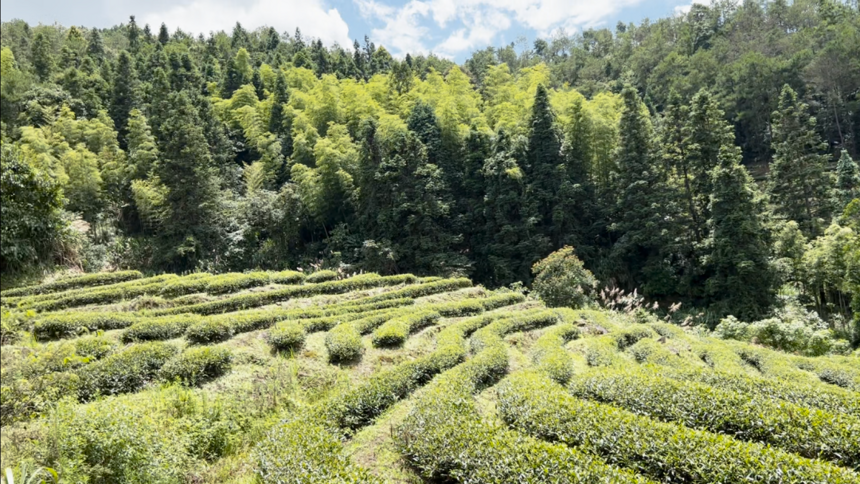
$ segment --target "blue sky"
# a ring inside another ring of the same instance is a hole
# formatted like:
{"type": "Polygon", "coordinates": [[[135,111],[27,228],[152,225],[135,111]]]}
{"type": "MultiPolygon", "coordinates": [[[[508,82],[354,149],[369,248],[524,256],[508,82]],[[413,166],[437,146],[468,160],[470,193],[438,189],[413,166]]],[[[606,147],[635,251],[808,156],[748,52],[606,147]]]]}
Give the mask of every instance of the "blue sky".
{"type": "Polygon", "coordinates": [[[353,39],[362,40],[367,33],[377,45],[385,45],[396,57],[408,53],[433,53],[462,62],[472,51],[491,45],[504,45],[524,36],[530,44],[537,38],[548,38],[561,29],[569,34],[590,27],[614,27],[619,20],[626,23],[668,16],[689,7],[690,0],[150,0],[143,2],[133,0],[71,1],[65,0],[3,0],[2,21],[20,18],[32,24],[40,23],[105,27],[126,21],[129,15],[135,14],[140,24],[149,23],[154,30],[164,21],[171,31],[178,27],[194,33],[222,30],[229,31],[237,20],[250,29],[265,25],[291,33],[299,25],[305,35],[322,39],[327,44],[351,45],[353,39]]]}

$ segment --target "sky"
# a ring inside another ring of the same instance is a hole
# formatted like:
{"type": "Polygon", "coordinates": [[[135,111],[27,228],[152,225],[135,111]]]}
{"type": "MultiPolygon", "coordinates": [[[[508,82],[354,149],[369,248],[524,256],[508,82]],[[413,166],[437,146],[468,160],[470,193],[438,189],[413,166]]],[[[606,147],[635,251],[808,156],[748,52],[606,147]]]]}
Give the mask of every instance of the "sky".
{"type": "Polygon", "coordinates": [[[689,9],[691,0],[148,0],[144,2],[129,0],[72,1],[66,0],[3,0],[0,18],[4,21],[20,18],[33,25],[58,23],[66,26],[107,27],[128,21],[129,15],[135,15],[139,25],[149,24],[155,32],[163,21],[171,32],[178,28],[195,34],[221,30],[230,31],[238,20],[249,31],[261,26],[273,26],[280,32],[293,33],[298,26],[305,37],[319,38],[329,46],[335,42],[347,47],[356,38],[362,43],[366,34],[378,45],[383,45],[395,56],[433,53],[462,63],[472,52],[490,46],[505,45],[523,38],[530,44],[537,38],[548,38],[561,31],[571,34],[591,27],[614,28],[618,21],[637,23],[646,18],[654,19],[674,15],[689,9]]]}

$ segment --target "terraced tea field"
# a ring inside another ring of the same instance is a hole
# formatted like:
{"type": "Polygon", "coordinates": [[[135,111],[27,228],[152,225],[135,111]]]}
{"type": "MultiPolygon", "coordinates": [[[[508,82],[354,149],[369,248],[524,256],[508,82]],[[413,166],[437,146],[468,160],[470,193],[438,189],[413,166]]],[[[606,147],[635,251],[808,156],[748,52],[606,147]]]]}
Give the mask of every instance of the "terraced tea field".
{"type": "Polygon", "coordinates": [[[860,483],[860,362],[857,357],[799,357],[743,343],[719,340],[647,317],[597,310],[549,309],[519,293],[473,286],[469,280],[364,274],[343,278],[326,270],[309,275],[290,271],[274,273],[166,275],[146,278],[135,272],[86,275],[2,293],[4,328],[2,352],[2,466],[52,467],[63,482],[121,483],[486,482],[619,483],[860,483]]]}

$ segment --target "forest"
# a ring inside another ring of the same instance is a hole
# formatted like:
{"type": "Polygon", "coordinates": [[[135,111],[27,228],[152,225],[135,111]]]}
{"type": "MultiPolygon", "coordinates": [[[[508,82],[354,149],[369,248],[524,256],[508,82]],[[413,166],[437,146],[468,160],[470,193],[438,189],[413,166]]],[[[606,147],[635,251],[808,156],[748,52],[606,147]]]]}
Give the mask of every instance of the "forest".
{"type": "Polygon", "coordinates": [[[475,51],[462,65],[430,54],[395,58],[367,37],[351,46],[328,45],[300,33],[236,24],[232,31],[195,36],[166,25],[139,25],[131,15],[127,23],[106,29],[9,21],[2,24],[2,249],[0,263],[4,281],[13,281],[60,266],[92,271],[123,269],[149,273],[234,272],[300,267],[425,276],[466,276],[488,288],[530,286],[533,265],[553,252],[569,246],[593,275],[592,287],[634,293],[659,311],[674,311],[693,323],[713,326],[730,315],[739,326],[774,317],[860,344],[860,114],[860,14],[856,3],[830,0],[753,1],[694,4],[687,14],[507,45],[475,51]]]}

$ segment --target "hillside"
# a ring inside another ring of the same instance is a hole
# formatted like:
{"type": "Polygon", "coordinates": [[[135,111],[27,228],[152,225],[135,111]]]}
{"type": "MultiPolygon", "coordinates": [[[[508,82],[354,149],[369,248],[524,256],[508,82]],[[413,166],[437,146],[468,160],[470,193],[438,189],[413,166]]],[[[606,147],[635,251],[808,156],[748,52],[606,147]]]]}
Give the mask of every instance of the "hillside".
{"type": "Polygon", "coordinates": [[[361,274],[348,277],[331,271],[168,275],[149,277],[130,271],[73,276],[2,293],[2,467],[51,467],[63,482],[147,483],[320,482],[642,482],[860,483],[860,364],[856,350],[852,356],[801,357],[738,341],[719,340],[705,330],[668,324],[647,311],[551,309],[521,293],[505,289],[490,291],[465,279],[361,274]]]}

